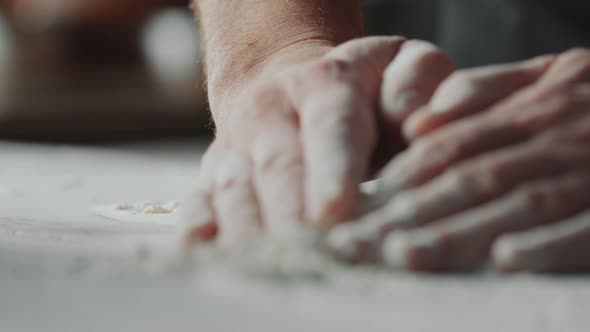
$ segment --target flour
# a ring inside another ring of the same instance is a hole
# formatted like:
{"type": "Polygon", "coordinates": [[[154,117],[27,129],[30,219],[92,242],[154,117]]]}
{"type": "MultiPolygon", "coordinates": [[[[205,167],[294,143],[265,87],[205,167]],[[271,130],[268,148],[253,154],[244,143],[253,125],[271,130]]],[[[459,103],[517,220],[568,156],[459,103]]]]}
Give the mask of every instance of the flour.
{"type": "MultiPolygon", "coordinates": [[[[174,270],[187,269],[199,275],[201,281],[205,279],[217,282],[226,279],[237,279],[239,284],[246,280],[263,280],[281,283],[285,281],[324,280],[350,275],[350,271],[358,271],[358,268],[353,268],[335,259],[325,245],[324,235],[303,226],[294,225],[287,231],[272,235],[258,234],[242,242],[229,246],[214,242],[201,244],[187,251],[183,250],[181,257],[161,259],[157,257],[162,252],[162,248],[153,248],[148,251],[156,256],[150,258],[154,266],[161,265],[153,270],[169,270],[162,265],[176,264],[174,270]]],[[[171,242],[180,243],[182,210],[180,203],[173,201],[165,202],[150,201],[135,203],[121,203],[93,208],[93,213],[112,220],[127,222],[152,223],[176,225],[179,233],[171,242]]],[[[361,184],[361,192],[368,194],[375,191],[377,183],[372,181],[361,184]]]]}
{"type": "Polygon", "coordinates": [[[179,203],[175,201],[166,202],[151,201],[135,203],[122,203],[105,206],[94,207],[91,211],[95,214],[112,220],[128,222],[140,222],[155,223],[174,224],[177,218],[176,213],[179,206],[179,203]]]}
{"type": "MultiPolygon", "coordinates": [[[[171,264],[176,266],[173,270],[184,269],[189,269],[203,277],[212,280],[219,280],[227,277],[234,278],[261,279],[279,281],[283,281],[287,279],[322,279],[335,270],[344,268],[323,249],[323,239],[320,234],[301,227],[293,227],[288,234],[282,233],[281,238],[258,235],[230,247],[213,242],[200,244],[189,250],[183,250],[181,256],[161,258],[162,248],[141,246],[143,253],[141,261],[145,261],[145,251],[147,247],[152,264],[152,271],[163,270],[168,270],[171,264]]],[[[93,208],[94,213],[112,220],[127,222],[152,223],[178,225],[180,205],[177,201],[165,202],[148,202],[135,203],[121,203],[93,208]]],[[[170,238],[171,242],[179,240],[170,238]]]]}

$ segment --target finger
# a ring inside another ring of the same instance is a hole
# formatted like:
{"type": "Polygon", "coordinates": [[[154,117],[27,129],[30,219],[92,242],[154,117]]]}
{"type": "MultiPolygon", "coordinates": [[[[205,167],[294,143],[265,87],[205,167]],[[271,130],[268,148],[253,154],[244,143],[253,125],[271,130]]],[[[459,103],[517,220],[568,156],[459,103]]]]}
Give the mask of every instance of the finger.
{"type": "Polygon", "coordinates": [[[400,193],[392,198],[385,206],[366,216],[356,223],[339,226],[340,235],[334,235],[332,246],[335,252],[343,251],[340,255],[349,260],[367,259],[373,261],[379,259],[381,243],[386,234],[395,230],[418,227],[441,219],[468,209],[498,197],[523,183],[542,178],[590,168],[590,156],[587,152],[589,145],[572,145],[564,146],[542,142],[533,142],[494,152],[456,166],[452,171],[447,172],[421,187],[400,193]],[[336,237],[347,238],[346,242],[336,237]]]}
{"type": "Polygon", "coordinates": [[[290,226],[304,221],[305,217],[303,200],[304,164],[301,148],[297,118],[293,108],[279,87],[275,84],[274,88],[265,90],[263,95],[259,95],[256,104],[259,114],[258,119],[259,125],[254,143],[250,148],[254,163],[255,184],[265,229],[271,234],[278,234],[289,232],[290,226]]]}
{"type": "Polygon", "coordinates": [[[212,196],[214,188],[215,167],[219,153],[220,142],[216,139],[208,148],[201,161],[201,165],[196,187],[194,191],[186,197],[180,205],[178,215],[179,222],[182,226],[183,238],[183,242],[185,246],[190,246],[197,243],[210,241],[216,238],[218,231],[214,210],[212,203],[212,196]]]}
{"type": "Polygon", "coordinates": [[[482,206],[451,217],[417,230],[404,232],[393,232],[386,238],[383,248],[383,256],[387,265],[401,267],[419,271],[457,270],[476,267],[487,258],[494,240],[503,234],[525,230],[541,225],[554,222],[573,215],[587,208],[590,203],[590,175],[583,173],[576,173],[548,180],[544,180],[521,186],[511,194],[482,206]]]}
{"type": "Polygon", "coordinates": [[[197,189],[186,198],[181,205],[179,211],[179,219],[183,229],[183,242],[185,246],[191,246],[198,243],[211,241],[217,236],[218,230],[211,202],[210,194],[205,188],[197,189]]]}
{"type": "Polygon", "coordinates": [[[258,232],[262,221],[252,175],[252,162],[243,154],[233,151],[224,151],[219,157],[219,162],[216,169],[214,191],[212,199],[212,203],[214,207],[220,233],[218,239],[221,244],[230,246],[235,244],[242,239],[253,235],[258,232]]]}
{"type": "MultiPolygon", "coordinates": [[[[548,128],[538,135],[536,139],[540,141],[544,141],[549,143],[554,142],[562,142],[563,144],[578,143],[585,143],[590,142],[590,112],[588,112],[589,108],[584,111],[583,109],[579,112],[572,112],[571,117],[562,121],[553,128],[548,128]]],[[[590,84],[586,83],[567,88],[573,96],[586,96],[590,95],[590,84]]],[[[524,119],[524,121],[537,121],[534,115],[529,119],[524,119]]]]}
{"type": "Polygon", "coordinates": [[[380,89],[371,89],[377,86],[380,87],[385,69],[398,54],[402,46],[406,42],[405,38],[396,36],[375,36],[359,39],[354,39],[343,44],[333,50],[326,55],[326,59],[341,60],[352,65],[362,67],[360,71],[367,80],[366,84],[371,86],[366,89],[371,91],[377,95],[380,89]]]}
{"type": "Polygon", "coordinates": [[[381,91],[381,107],[384,112],[386,120],[398,127],[409,114],[428,103],[434,92],[442,81],[453,72],[454,66],[449,57],[441,50],[429,42],[417,40],[410,40],[404,44],[398,54],[385,71],[381,91]]]}
{"type": "Polygon", "coordinates": [[[297,106],[300,121],[302,149],[305,162],[305,195],[306,219],[319,226],[326,226],[350,216],[359,196],[358,187],[368,172],[369,162],[376,140],[375,108],[374,102],[377,98],[383,69],[396,54],[403,40],[395,37],[374,37],[345,44],[322,60],[312,64],[306,70],[301,72],[305,77],[295,75],[295,79],[289,82],[286,90],[290,92],[292,103],[297,106]]]}
{"type": "Polygon", "coordinates": [[[520,89],[533,83],[541,77],[554,60],[556,56],[550,55],[535,58],[531,60],[515,63],[489,66],[457,72],[441,84],[428,106],[412,115],[404,125],[404,134],[409,141],[425,135],[442,126],[454,120],[485,110],[493,104],[507,97],[520,89]]]}
{"type": "Polygon", "coordinates": [[[590,213],[586,212],[553,225],[541,226],[533,230],[520,233],[503,235],[494,243],[492,251],[495,265],[499,270],[506,272],[522,271],[543,272],[590,272],[590,213]]]}
{"type": "Polygon", "coordinates": [[[540,86],[547,91],[556,88],[569,86],[575,83],[579,83],[590,82],[590,50],[581,48],[574,48],[559,55],[539,83],[540,86]]]}
{"type": "Polygon", "coordinates": [[[325,95],[316,98],[308,103],[303,107],[302,132],[303,149],[306,163],[306,195],[307,219],[321,226],[326,226],[349,216],[358,198],[358,186],[368,172],[368,161],[376,140],[375,125],[371,116],[371,108],[368,98],[355,94],[355,88],[343,85],[339,87],[332,86],[325,91],[325,95]]]}
{"type": "Polygon", "coordinates": [[[403,189],[409,188],[426,183],[446,170],[449,166],[477,155],[527,140],[531,137],[579,118],[585,117],[590,106],[590,89],[568,89],[563,92],[541,98],[526,105],[520,105],[521,109],[514,109],[513,106],[519,105],[517,101],[513,102],[507,101],[508,105],[499,105],[491,110],[474,117],[470,117],[458,121],[414,142],[412,147],[392,161],[381,173],[380,191],[382,196],[389,196],[403,189]]]}

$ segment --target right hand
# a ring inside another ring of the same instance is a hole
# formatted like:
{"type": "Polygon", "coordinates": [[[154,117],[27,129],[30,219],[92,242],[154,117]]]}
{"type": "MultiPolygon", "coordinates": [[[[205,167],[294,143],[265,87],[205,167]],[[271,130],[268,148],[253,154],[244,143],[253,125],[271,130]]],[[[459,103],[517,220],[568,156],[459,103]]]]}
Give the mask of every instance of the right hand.
{"type": "MultiPolygon", "coordinates": [[[[430,133],[418,138],[408,150],[402,154],[385,169],[381,184],[384,188],[376,196],[388,193],[382,206],[357,221],[336,227],[328,238],[328,246],[339,256],[352,261],[371,261],[423,271],[464,269],[479,266],[491,253],[499,269],[557,270],[590,268],[588,256],[578,254],[587,249],[590,230],[586,217],[569,218],[579,213],[590,212],[589,164],[588,146],[590,135],[590,87],[587,82],[590,76],[590,51],[575,49],[555,57],[547,57],[504,67],[515,73],[525,73],[533,81],[517,80],[526,86],[502,100],[506,75],[493,75],[477,84],[467,84],[469,96],[481,95],[482,100],[502,99],[481,110],[466,105],[477,105],[477,98],[467,98],[459,103],[457,98],[449,98],[457,107],[437,108],[435,101],[428,107],[444,111],[412,114],[435,122],[441,119],[468,117],[443,127],[428,126],[430,133]],[[503,89],[497,91],[477,90],[494,82],[503,89]]],[[[449,85],[459,87],[451,78],[440,87],[441,95],[449,85]]],[[[461,79],[472,77],[461,73],[461,79]]],[[[446,97],[453,94],[447,89],[446,97]]]]}
{"type": "Polygon", "coordinates": [[[453,69],[451,62],[441,51],[426,42],[408,41],[398,37],[368,37],[355,40],[334,48],[318,58],[288,67],[281,71],[262,74],[256,79],[242,85],[237,93],[227,95],[216,123],[218,131],[215,139],[203,158],[198,190],[185,202],[184,220],[188,223],[187,242],[214,239],[217,234],[223,243],[232,243],[244,236],[262,229],[270,233],[281,233],[298,223],[305,222],[317,227],[324,227],[353,216],[360,196],[358,187],[368,174],[376,145],[381,137],[377,126],[380,106],[391,111],[391,127],[395,127],[400,119],[427,102],[437,86],[453,69]],[[392,104],[393,97],[412,91],[402,103],[392,104]]]}

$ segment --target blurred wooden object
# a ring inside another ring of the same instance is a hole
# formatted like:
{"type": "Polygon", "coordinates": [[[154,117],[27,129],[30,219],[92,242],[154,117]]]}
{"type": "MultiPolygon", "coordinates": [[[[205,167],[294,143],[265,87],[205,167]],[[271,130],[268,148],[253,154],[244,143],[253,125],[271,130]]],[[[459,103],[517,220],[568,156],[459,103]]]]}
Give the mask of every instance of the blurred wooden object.
{"type": "Polygon", "coordinates": [[[93,0],[10,0],[1,2],[12,37],[12,53],[0,66],[2,74],[0,78],[0,136],[15,138],[36,138],[78,140],[111,139],[123,137],[146,136],[150,137],[184,135],[207,131],[206,97],[202,87],[203,80],[198,59],[198,35],[188,8],[184,6],[170,6],[163,0],[132,1],[93,0]],[[18,11],[34,11],[34,3],[56,1],[69,8],[56,11],[68,14],[53,15],[53,21],[41,18],[44,13],[23,13],[18,11]],[[174,67],[171,75],[166,75],[167,65],[174,67]],[[170,48],[171,42],[183,47],[170,48]],[[168,48],[164,54],[157,48],[168,48]]]}

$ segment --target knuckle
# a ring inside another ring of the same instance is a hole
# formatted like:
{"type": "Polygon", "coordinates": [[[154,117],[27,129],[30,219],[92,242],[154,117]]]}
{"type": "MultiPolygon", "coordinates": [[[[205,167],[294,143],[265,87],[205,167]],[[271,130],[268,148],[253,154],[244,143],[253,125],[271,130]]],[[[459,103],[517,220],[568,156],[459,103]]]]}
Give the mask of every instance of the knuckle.
{"type": "Polygon", "coordinates": [[[490,197],[502,191],[504,184],[506,180],[506,168],[504,164],[500,163],[494,163],[484,158],[481,165],[474,170],[472,177],[477,179],[480,189],[483,193],[490,197]]]}
{"type": "Polygon", "coordinates": [[[507,119],[509,119],[516,129],[528,131],[532,131],[552,125],[559,121],[575,115],[580,105],[580,100],[572,93],[566,89],[559,89],[547,94],[538,96],[528,104],[524,104],[524,109],[520,112],[515,112],[508,115],[507,119]]]}
{"type": "Polygon", "coordinates": [[[515,195],[517,205],[523,210],[535,217],[535,223],[543,223],[552,222],[575,214],[587,208],[590,199],[588,195],[588,189],[590,176],[584,173],[572,173],[551,181],[534,182],[527,185],[523,185],[515,195]]]}
{"type": "Polygon", "coordinates": [[[432,141],[428,137],[425,139],[416,141],[410,148],[406,154],[407,157],[415,162],[423,159],[429,155],[429,151],[431,151],[432,141]]]}
{"type": "Polygon", "coordinates": [[[461,70],[463,71],[458,71],[452,74],[448,79],[446,83],[449,89],[464,89],[472,87],[474,84],[478,83],[476,77],[470,71],[466,70],[461,70]]]}
{"type": "Polygon", "coordinates": [[[579,63],[581,60],[585,65],[590,65],[590,49],[583,48],[577,47],[579,48],[573,48],[569,50],[568,50],[561,55],[562,60],[567,63],[579,63]]]}
{"type": "Polygon", "coordinates": [[[423,68],[430,69],[443,72],[451,72],[454,66],[451,60],[447,54],[441,50],[435,47],[431,47],[427,48],[425,47],[423,51],[419,53],[415,59],[416,63],[419,68],[423,68]]]}
{"type": "Polygon", "coordinates": [[[565,83],[569,83],[590,80],[590,49],[576,48],[565,52],[559,57],[555,65],[557,71],[562,72],[564,77],[563,79],[565,83]]]}
{"type": "Polygon", "coordinates": [[[346,75],[352,71],[352,65],[350,62],[340,59],[335,59],[326,58],[319,60],[310,66],[307,70],[307,74],[316,78],[327,80],[341,80],[346,75]]]}
{"type": "Polygon", "coordinates": [[[568,111],[575,107],[577,103],[577,101],[571,93],[568,93],[568,90],[562,90],[553,94],[549,99],[549,103],[552,107],[549,108],[554,112],[561,112],[568,111]]]}
{"type": "Polygon", "coordinates": [[[543,184],[534,183],[522,186],[521,190],[517,193],[516,197],[518,205],[527,210],[532,211],[541,212],[546,210],[548,206],[547,204],[549,201],[551,195],[551,191],[547,185],[543,184]]]}
{"type": "MultiPolygon", "coordinates": [[[[453,133],[453,135],[442,135],[435,133],[435,134],[423,140],[423,144],[417,144],[416,153],[424,160],[429,160],[434,164],[439,164],[443,166],[453,161],[458,161],[462,160],[464,156],[469,154],[470,150],[469,142],[465,140],[464,135],[460,135],[457,133],[453,133]]],[[[476,137],[472,136],[467,139],[479,139],[476,137]]]]}

